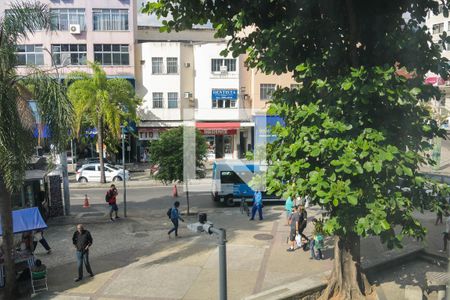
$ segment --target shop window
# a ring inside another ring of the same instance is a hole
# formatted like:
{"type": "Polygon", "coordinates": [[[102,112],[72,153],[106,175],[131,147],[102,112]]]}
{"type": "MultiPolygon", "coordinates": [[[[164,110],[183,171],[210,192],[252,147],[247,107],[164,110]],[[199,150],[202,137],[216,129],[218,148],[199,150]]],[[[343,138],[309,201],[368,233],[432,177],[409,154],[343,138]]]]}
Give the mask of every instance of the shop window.
{"type": "Polygon", "coordinates": [[[232,154],[233,152],[233,145],[232,147],[233,136],[229,135],[224,135],[224,141],[223,139],[224,147],[224,153],[227,154],[232,154]]]}

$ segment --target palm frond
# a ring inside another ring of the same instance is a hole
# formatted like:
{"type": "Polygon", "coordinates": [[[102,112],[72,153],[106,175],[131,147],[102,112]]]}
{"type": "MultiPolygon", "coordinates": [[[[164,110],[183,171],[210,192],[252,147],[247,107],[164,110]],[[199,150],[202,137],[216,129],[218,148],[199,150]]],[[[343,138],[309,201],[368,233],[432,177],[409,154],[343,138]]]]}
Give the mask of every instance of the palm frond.
{"type": "Polygon", "coordinates": [[[17,1],[11,3],[10,8],[6,12],[2,20],[0,18],[0,38],[1,36],[0,44],[2,47],[8,44],[14,47],[20,41],[25,39],[30,35],[31,35],[37,30],[46,30],[50,28],[50,13],[47,5],[41,3],[36,1],[17,1]]]}

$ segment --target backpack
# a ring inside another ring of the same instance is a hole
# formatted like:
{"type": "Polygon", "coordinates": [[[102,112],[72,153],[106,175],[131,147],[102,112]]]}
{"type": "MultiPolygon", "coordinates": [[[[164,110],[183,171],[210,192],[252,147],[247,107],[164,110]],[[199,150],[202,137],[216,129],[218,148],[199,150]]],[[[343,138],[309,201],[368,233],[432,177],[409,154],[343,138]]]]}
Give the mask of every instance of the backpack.
{"type": "Polygon", "coordinates": [[[168,218],[171,219],[171,216],[172,208],[169,208],[166,214],[167,214],[168,218]]]}
{"type": "Polygon", "coordinates": [[[105,196],[105,200],[108,204],[109,202],[110,198],[110,194],[109,191],[108,191],[105,196]]]}

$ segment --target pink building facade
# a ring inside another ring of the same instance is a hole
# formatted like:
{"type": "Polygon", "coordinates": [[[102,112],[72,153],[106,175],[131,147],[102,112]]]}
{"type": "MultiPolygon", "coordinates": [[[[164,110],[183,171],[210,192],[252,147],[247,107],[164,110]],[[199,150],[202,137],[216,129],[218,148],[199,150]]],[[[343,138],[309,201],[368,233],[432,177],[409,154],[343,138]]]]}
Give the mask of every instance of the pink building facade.
{"type": "MultiPolygon", "coordinates": [[[[17,53],[20,65],[18,72],[24,74],[28,72],[26,65],[33,65],[44,69],[58,67],[58,75],[62,78],[71,71],[89,71],[87,63],[96,61],[102,65],[108,76],[126,78],[134,84],[135,76],[135,60],[134,56],[136,20],[136,6],[134,0],[39,0],[48,6],[52,15],[52,31],[38,31],[20,44],[17,53]]],[[[0,13],[4,13],[8,9],[10,0],[0,1],[0,13]]]]}

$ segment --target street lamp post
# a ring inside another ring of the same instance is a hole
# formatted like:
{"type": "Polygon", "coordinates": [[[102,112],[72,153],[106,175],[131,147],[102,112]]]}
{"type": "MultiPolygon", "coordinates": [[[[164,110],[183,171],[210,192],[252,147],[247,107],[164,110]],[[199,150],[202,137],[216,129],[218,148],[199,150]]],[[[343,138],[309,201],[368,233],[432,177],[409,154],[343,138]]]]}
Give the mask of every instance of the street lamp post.
{"type": "Polygon", "coordinates": [[[125,160],[125,126],[123,125],[121,125],[122,141],[122,157],[123,175],[123,189],[124,213],[124,217],[127,217],[127,213],[126,196],[126,179],[125,160]]]}

